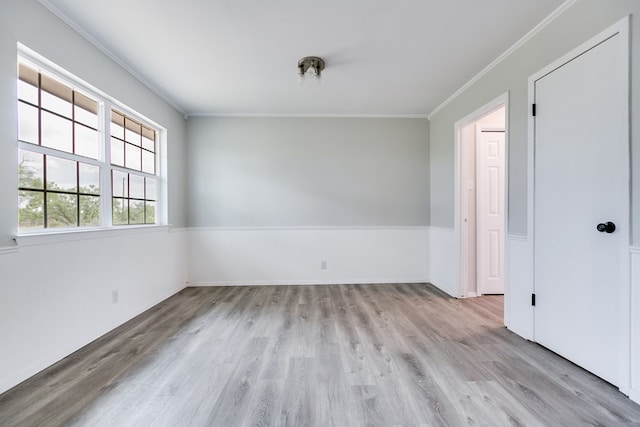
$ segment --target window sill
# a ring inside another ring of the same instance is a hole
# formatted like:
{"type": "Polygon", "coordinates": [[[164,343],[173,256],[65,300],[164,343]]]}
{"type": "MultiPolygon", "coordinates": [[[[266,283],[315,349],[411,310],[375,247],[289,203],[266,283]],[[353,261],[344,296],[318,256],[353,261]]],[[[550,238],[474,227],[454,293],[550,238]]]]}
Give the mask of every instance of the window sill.
{"type": "Polygon", "coordinates": [[[25,234],[14,236],[14,240],[18,248],[23,247],[35,246],[60,243],[75,241],[126,236],[154,232],[168,232],[170,229],[170,225],[142,225],[140,226],[133,226],[117,227],[98,229],[72,230],[41,232],[36,232],[29,234],[25,234]]]}

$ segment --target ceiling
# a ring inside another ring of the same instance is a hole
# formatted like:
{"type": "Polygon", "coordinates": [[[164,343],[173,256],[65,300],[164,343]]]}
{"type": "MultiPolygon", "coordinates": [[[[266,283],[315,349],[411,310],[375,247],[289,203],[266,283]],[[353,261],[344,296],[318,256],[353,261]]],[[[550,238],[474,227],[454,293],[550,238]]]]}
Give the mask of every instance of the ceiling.
{"type": "Polygon", "coordinates": [[[330,0],[243,0],[39,0],[115,57],[136,76],[187,115],[383,115],[400,116],[427,115],[561,5],[565,0],[330,0]],[[302,56],[321,56],[327,63],[319,84],[307,78],[300,84],[297,72],[297,62],[302,56]]]}

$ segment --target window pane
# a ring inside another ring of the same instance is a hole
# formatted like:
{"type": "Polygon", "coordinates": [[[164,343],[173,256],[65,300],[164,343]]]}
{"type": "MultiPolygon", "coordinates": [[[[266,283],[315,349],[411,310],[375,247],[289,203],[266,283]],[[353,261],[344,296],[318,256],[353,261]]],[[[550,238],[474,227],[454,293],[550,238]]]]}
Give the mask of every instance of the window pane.
{"type": "Polygon", "coordinates": [[[157,184],[155,179],[151,178],[145,178],[146,190],[145,199],[148,200],[157,200],[157,184]]]}
{"type": "Polygon", "coordinates": [[[142,147],[150,151],[155,152],[155,131],[145,127],[142,127],[142,147]]]}
{"type": "Polygon", "coordinates": [[[127,199],[112,198],[112,211],[113,225],[128,225],[128,220],[127,199]]]}
{"type": "Polygon", "coordinates": [[[130,197],[138,199],[144,199],[144,189],[145,191],[144,177],[137,175],[133,174],[129,174],[129,187],[130,197]]]}
{"type": "Polygon", "coordinates": [[[141,125],[138,123],[132,120],[125,116],[125,141],[138,146],[141,146],[141,125]]]}
{"type": "Polygon", "coordinates": [[[19,198],[18,202],[19,214],[19,226],[20,230],[27,230],[44,228],[44,192],[34,191],[19,191],[19,198]]]}
{"type": "Polygon", "coordinates": [[[71,153],[72,151],[72,122],[68,120],[42,110],[42,145],[52,148],[71,153]]]}
{"type": "Polygon", "coordinates": [[[41,106],[42,108],[59,114],[67,118],[71,119],[72,115],[71,111],[72,107],[70,102],[43,91],[41,93],[41,106]]]}
{"type": "Polygon", "coordinates": [[[78,222],[77,219],[77,195],[51,193],[47,193],[47,225],[49,228],[62,227],[76,227],[78,222]]]}
{"type": "Polygon", "coordinates": [[[46,186],[47,190],[57,190],[73,192],[77,192],[77,162],[59,158],[52,156],[46,156],[46,173],[47,179],[46,186]]]}
{"type": "Polygon", "coordinates": [[[125,146],[125,167],[136,170],[141,170],[141,148],[127,143],[125,146]]]}
{"type": "Polygon", "coordinates": [[[144,224],[144,213],[145,201],[129,200],[129,224],[144,224]]]}
{"type": "Polygon", "coordinates": [[[111,140],[111,163],[115,165],[122,166],[124,167],[124,142],[119,140],[112,137],[111,140]]]}
{"type": "Polygon", "coordinates": [[[38,105],[38,91],[37,87],[30,84],[22,80],[18,80],[18,98],[22,100],[26,101],[35,105],[38,105]]]}
{"type": "Polygon", "coordinates": [[[79,196],[80,206],[80,226],[100,226],[100,200],[99,196],[83,196],[79,196]]]}
{"type": "Polygon", "coordinates": [[[19,79],[18,84],[18,98],[32,103],[38,106],[38,81],[39,79],[38,72],[32,68],[22,63],[19,64],[18,75],[19,79]]]}
{"type": "Polygon", "coordinates": [[[100,193],[100,169],[98,166],[81,163],[79,163],[79,177],[80,191],[81,193],[96,194],[96,195],[100,193]]]}
{"type": "Polygon", "coordinates": [[[155,174],[155,156],[154,154],[144,150],[142,150],[142,171],[152,174],[155,174]]]}
{"type": "Polygon", "coordinates": [[[55,112],[68,118],[72,118],[72,106],[71,102],[72,98],[72,89],[60,82],[52,78],[45,75],[41,75],[41,107],[53,112],[55,112]]]}
{"type": "Polygon", "coordinates": [[[74,96],[75,107],[74,108],[74,120],[96,129],[98,128],[98,103],[94,100],[75,91],[74,96]]]}
{"type": "Polygon", "coordinates": [[[114,170],[112,172],[112,195],[115,197],[128,197],[128,175],[129,174],[114,170]]]}
{"type": "Polygon", "coordinates": [[[124,117],[123,115],[112,110],[111,113],[111,136],[124,140],[124,117]]]}
{"type": "Polygon", "coordinates": [[[145,212],[145,223],[148,224],[155,224],[155,216],[156,202],[153,202],[147,201],[145,205],[146,205],[145,212]]]}
{"type": "Polygon", "coordinates": [[[75,153],[79,155],[96,159],[98,158],[99,136],[98,132],[94,130],[79,124],[75,124],[75,153]]]}
{"type": "Polygon", "coordinates": [[[21,141],[38,144],[38,109],[22,102],[18,102],[18,139],[21,141]]]}
{"type": "Polygon", "coordinates": [[[19,158],[18,161],[19,185],[20,188],[40,189],[44,189],[43,166],[43,155],[41,154],[23,150],[19,150],[18,153],[19,158]]]}

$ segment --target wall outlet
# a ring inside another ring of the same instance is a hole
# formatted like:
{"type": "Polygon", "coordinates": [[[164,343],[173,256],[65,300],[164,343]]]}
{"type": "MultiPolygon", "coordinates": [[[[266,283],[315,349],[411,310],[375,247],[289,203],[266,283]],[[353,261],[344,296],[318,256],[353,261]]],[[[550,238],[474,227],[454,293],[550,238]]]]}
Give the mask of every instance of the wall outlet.
{"type": "Polygon", "coordinates": [[[113,290],[111,295],[112,297],[112,304],[115,304],[119,302],[119,290],[113,290]]]}
{"type": "Polygon", "coordinates": [[[325,260],[321,261],[321,268],[322,270],[326,270],[327,268],[327,262],[328,261],[325,260]]]}

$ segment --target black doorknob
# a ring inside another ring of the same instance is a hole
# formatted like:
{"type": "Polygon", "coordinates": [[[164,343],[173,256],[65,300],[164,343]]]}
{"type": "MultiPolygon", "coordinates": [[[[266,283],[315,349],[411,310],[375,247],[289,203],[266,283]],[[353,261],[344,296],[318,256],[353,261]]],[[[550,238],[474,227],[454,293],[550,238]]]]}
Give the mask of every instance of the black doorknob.
{"type": "Polygon", "coordinates": [[[613,233],[616,229],[616,227],[614,223],[609,221],[605,223],[601,223],[597,225],[597,230],[600,232],[613,233]]]}

